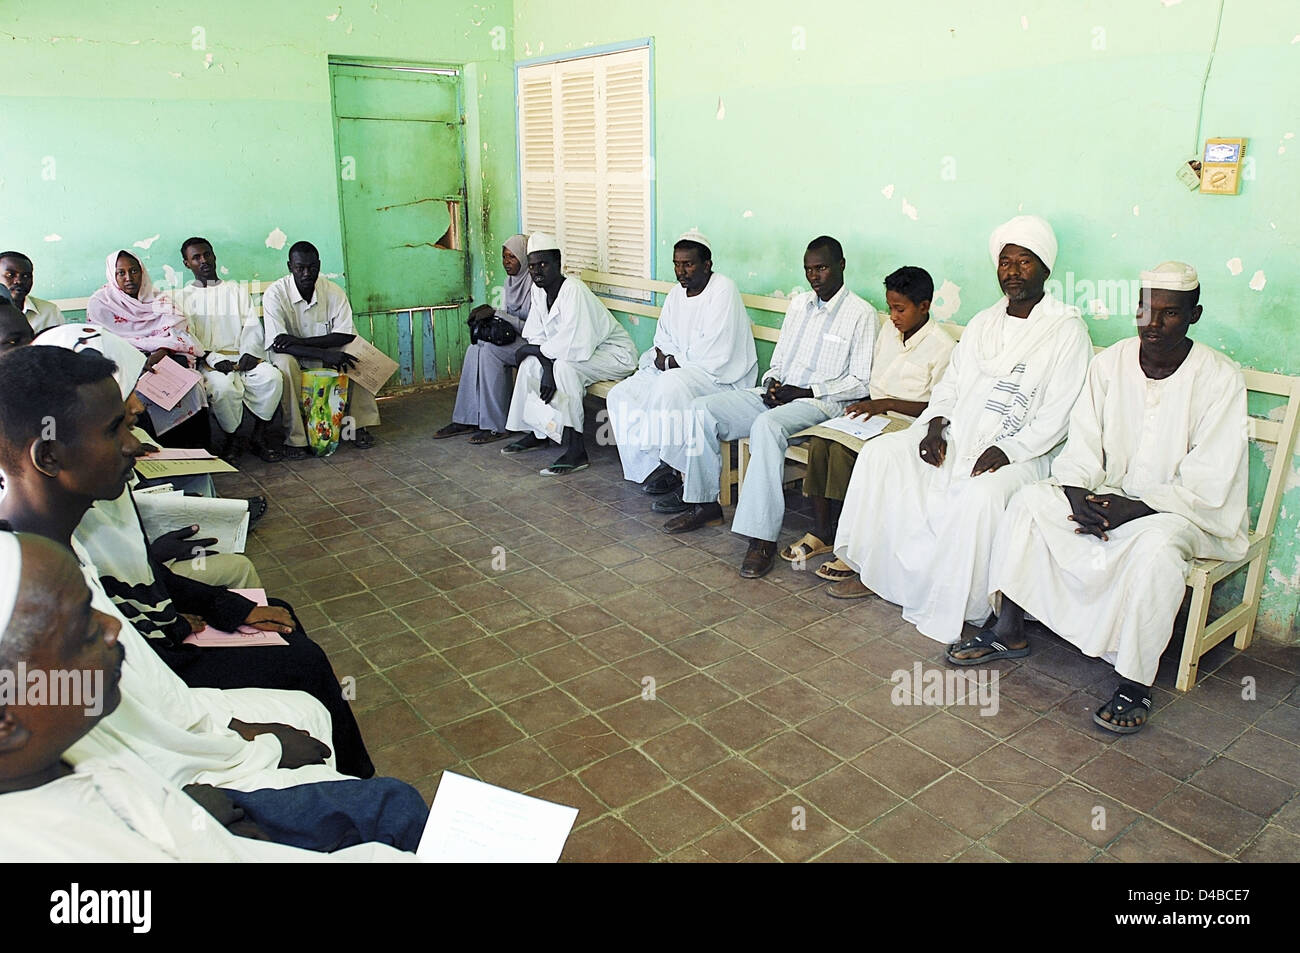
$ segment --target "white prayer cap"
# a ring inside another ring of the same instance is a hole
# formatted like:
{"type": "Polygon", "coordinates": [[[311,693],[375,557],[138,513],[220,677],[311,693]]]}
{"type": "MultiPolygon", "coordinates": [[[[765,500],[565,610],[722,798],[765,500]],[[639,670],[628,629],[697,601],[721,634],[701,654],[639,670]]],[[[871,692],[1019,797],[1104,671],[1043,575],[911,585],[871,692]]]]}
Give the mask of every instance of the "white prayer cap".
{"type": "Polygon", "coordinates": [[[678,237],[677,242],[686,241],[694,242],[704,246],[711,254],[712,250],[712,245],[709,239],[705,236],[696,228],[693,227],[678,237]]]}
{"type": "Polygon", "coordinates": [[[0,643],[3,642],[16,604],[21,576],[21,548],[18,536],[11,532],[0,532],[0,643]]]}
{"type": "Polygon", "coordinates": [[[1199,289],[1198,273],[1194,267],[1186,263],[1175,261],[1168,261],[1157,265],[1154,269],[1141,272],[1140,277],[1143,288],[1186,292],[1199,289]]]}
{"type": "Polygon", "coordinates": [[[995,266],[1004,247],[1010,243],[1029,249],[1040,259],[1050,272],[1054,267],[1058,249],[1057,240],[1051,225],[1042,217],[1031,215],[1021,215],[1013,218],[994,229],[989,241],[989,250],[995,266]]]}
{"type": "Polygon", "coordinates": [[[129,397],[144,370],[146,359],[144,355],[125,340],[98,326],[86,324],[68,324],[53,327],[37,336],[32,344],[61,347],[73,351],[94,350],[116,363],[117,367],[114,377],[125,400],[129,397]]]}
{"type": "Polygon", "coordinates": [[[528,239],[527,248],[527,253],[532,254],[530,253],[553,250],[560,251],[560,246],[557,239],[549,233],[539,231],[531,234],[528,239]]]}

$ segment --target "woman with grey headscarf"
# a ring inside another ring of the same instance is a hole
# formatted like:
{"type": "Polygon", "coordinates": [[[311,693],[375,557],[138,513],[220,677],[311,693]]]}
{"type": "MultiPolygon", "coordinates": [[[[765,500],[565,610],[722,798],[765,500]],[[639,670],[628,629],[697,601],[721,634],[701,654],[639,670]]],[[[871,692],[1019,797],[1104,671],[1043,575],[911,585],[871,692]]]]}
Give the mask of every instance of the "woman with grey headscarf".
{"type": "Polygon", "coordinates": [[[499,320],[520,332],[528,315],[533,284],[527,265],[526,237],[516,234],[503,245],[502,264],[507,274],[502,308],[480,305],[471,311],[468,322],[477,339],[467,351],[459,383],[452,421],[433,435],[436,440],[471,433],[470,444],[486,444],[506,437],[506,419],[511,400],[513,384],[510,369],[516,365],[516,344],[492,343],[490,325],[499,320]]]}

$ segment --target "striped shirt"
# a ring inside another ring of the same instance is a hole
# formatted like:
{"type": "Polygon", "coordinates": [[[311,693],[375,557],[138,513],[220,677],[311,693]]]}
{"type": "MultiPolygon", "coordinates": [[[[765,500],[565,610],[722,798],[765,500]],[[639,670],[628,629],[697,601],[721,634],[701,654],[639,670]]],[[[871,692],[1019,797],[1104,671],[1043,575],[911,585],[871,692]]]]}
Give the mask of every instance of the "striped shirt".
{"type": "Polygon", "coordinates": [[[821,302],[815,292],[806,292],[791,298],[766,378],[779,380],[784,384],[811,388],[814,397],[843,405],[866,396],[868,392],[875,337],[880,318],[871,305],[844,286],[828,302],[821,302]]]}

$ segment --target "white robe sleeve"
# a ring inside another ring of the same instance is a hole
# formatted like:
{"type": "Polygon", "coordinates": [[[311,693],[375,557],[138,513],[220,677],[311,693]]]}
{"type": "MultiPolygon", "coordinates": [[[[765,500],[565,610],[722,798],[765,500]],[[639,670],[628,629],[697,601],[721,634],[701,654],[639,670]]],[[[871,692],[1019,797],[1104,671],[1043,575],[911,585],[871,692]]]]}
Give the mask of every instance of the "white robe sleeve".
{"type": "Polygon", "coordinates": [[[1190,448],[1179,464],[1173,480],[1153,487],[1143,494],[1140,499],[1154,510],[1182,516],[1210,536],[1232,540],[1242,529],[1247,509],[1248,457],[1246,386],[1240,370],[1235,368],[1230,374],[1221,374],[1221,389],[1210,396],[1208,405],[1197,421],[1190,437],[1190,448]]]}
{"type": "Polygon", "coordinates": [[[239,347],[241,355],[248,354],[264,361],[267,357],[264,338],[265,334],[263,326],[257,315],[247,290],[241,287],[238,292],[238,315],[240,323],[239,336],[239,347]]]}
{"type": "Polygon", "coordinates": [[[597,348],[604,340],[614,322],[612,317],[595,296],[579,282],[570,278],[562,286],[556,302],[559,309],[559,316],[539,346],[543,355],[550,359],[577,363],[589,360],[597,348]]]}
{"type": "Polygon", "coordinates": [[[1041,456],[1056,447],[1066,435],[1071,411],[1083,387],[1092,354],[1091,342],[1082,320],[1070,320],[1063,327],[1050,370],[1044,379],[1045,395],[1032,419],[1016,433],[998,440],[994,444],[1004,452],[1011,463],[1023,462],[1041,456]]]}
{"type": "Polygon", "coordinates": [[[1099,490],[1105,483],[1105,460],[1103,448],[1103,416],[1109,375],[1114,372],[1113,361],[1097,360],[1089,369],[1086,383],[1075,404],[1070,417],[1068,439],[1061,453],[1053,463],[1052,474],[1053,481],[1062,486],[1078,486],[1090,490],[1099,490]]]}
{"type": "Polygon", "coordinates": [[[937,417],[942,417],[950,420],[956,405],[963,358],[965,350],[960,339],[954,347],[945,369],[941,370],[937,381],[932,388],[929,402],[926,409],[917,419],[917,424],[927,426],[930,420],[937,417]]]}

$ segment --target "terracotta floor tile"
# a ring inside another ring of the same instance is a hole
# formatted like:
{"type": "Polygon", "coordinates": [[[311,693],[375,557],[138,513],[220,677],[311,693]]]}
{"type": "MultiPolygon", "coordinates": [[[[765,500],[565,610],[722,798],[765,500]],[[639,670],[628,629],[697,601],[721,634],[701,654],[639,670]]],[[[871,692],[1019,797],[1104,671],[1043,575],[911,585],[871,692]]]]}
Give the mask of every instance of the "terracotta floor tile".
{"type": "Polygon", "coordinates": [[[478,714],[459,722],[442,726],[438,730],[440,736],[447,741],[466,758],[474,758],[503,747],[522,737],[522,733],[499,711],[492,710],[478,714]]]}
{"type": "Polygon", "coordinates": [[[531,796],[554,803],[579,809],[574,824],[574,829],[587,825],[606,813],[605,807],[571,773],[525,792],[531,796]]]}
{"type": "Polygon", "coordinates": [[[1153,817],[1222,853],[1233,855],[1250,841],[1263,826],[1263,822],[1259,817],[1208,793],[1189,786],[1183,786],[1173,792],[1151,811],[1153,817]]]}
{"type": "Polygon", "coordinates": [[[1059,863],[1074,863],[1087,862],[1097,849],[1083,840],[1062,830],[1032,811],[1027,810],[1018,814],[988,837],[984,843],[996,853],[1012,862],[1059,863]]]}
{"type": "Polygon", "coordinates": [[[798,673],[801,680],[830,697],[842,701],[847,701],[860,695],[881,683],[877,677],[842,658],[832,658],[798,673]]]}
{"type": "Polygon", "coordinates": [[[887,737],[887,730],[848,708],[840,706],[816,716],[800,724],[797,729],[799,733],[811,739],[841,758],[850,759],[887,737]]]}
{"type": "Polygon", "coordinates": [[[644,686],[646,676],[654,678],[657,690],[695,672],[695,668],[668,650],[661,648],[654,648],[646,652],[611,663],[612,667],[644,686]]]}
{"type": "Polygon", "coordinates": [[[526,738],[492,753],[478,758],[470,762],[475,772],[482,781],[515,791],[523,791],[553,780],[565,774],[565,770],[534,740],[526,738]]]}
{"type": "Polygon", "coordinates": [[[706,857],[715,862],[735,863],[750,861],[755,859],[766,860],[772,859],[772,855],[768,853],[749,835],[735,826],[730,826],[701,838],[692,846],[706,857]]]}
{"type": "Polygon", "coordinates": [[[509,701],[550,687],[549,681],[523,661],[516,660],[480,673],[469,676],[469,680],[480,693],[499,706],[509,701]]]}
{"type": "Polygon", "coordinates": [[[1219,862],[1224,858],[1170,829],[1147,818],[1140,818],[1107,852],[1118,860],[1131,863],[1196,863],[1219,862]]]}
{"type": "Polygon", "coordinates": [[[988,750],[964,766],[963,771],[985,785],[1022,804],[1028,804],[1061,780],[1061,772],[1020,752],[1005,743],[988,750]]]}
{"type": "Polygon", "coordinates": [[[870,749],[850,762],[855,768],[901,796],[909,798],[941,777],[949,771],[948,766],[924,752],[897,738],[891,738],[870,749]]]}
{"type": "Polygon", "coordinates": [[[627,748],[629,744],[606,724],[594,716],[587,715],[543,733],[537,739],[550,755],[570,771],[575,771],[627,748]]]}
{"type": "Polygon", "coordinates": [[[903,732],[902,737],[923,750],[954,767],[959,767],[985,751],[994,743],[993,739],[977,728],[941,710],[933,717],[925,720],[903,732]]]}
{"type": "Polygon", "coordinates": [[[906,862],[930,862],[951,860],[972,844],[967,837],[949,828],[924,811],[908,803],[904,803],[863,829],[858,835],[862,840],[892,860],[906,862]]]}
{"type": "Polygon", "coordinates": [[[575,831],[570,836],[561,855],[561,861],[612,863],[633,863],[649,861],[657,856],[654,850],[624,822],[612,817],[605,817],[592,824],[575,831]]]}
{"type": "Polygon", "coordinates": [[[558,688],[553,687],[509,701],[501,706],[503,711],[530,736],[536,736],[550,729],[581,717],[586,713],[584,708],[558,688]]]}
{"type": "Polygon", "coordinates": [[[739,818],[782,794],[782,787],[768,778],[753,766],[737,758],[731,758],[703,771],[686,782],[687,786],[725,816],[732,819],[739,818]]]}
{"type": "Polygon", "coordinates": [[[822,693],[794,678],[790,678],[752,694],[750,700],[774,715],[790,724],[798,724],[832,707],[834,703],[822,693]]]}
{"type": "Polygon", "coordinates": [[[741,821],[739,826],[780,859],[788,862],[809,860],[845,838],[847,831],[795,795],[786,795],[741,821]]]}
{"type": "Polygon", "coordinates": [[[1139,817],[1135,811],[1103,795],[1098,794],[1068,780],[1032,803],[1033,810],[1068,832],[1084,839],[1099,848],[1109,845],[1139,817]]]}
{"type": "Polygon", "coordinates": [[[937,819],[972,839],[980,838],[1015,815],[1020,809],[1016,803],[960,773],[951,773],[913,797],[913,803],[937,819]]]}
{"type": "Polygon", "coordinates": [[[362,650],[367,659],[377,668],[381,670],[430,655],[430,647],[412,632],[402,632],[366,643],[362,650]]]}
{"type": "Polygon", "coordinates": [[[1242,862],[1257,863],[1279,863],[1294,864],[1300,856],[1300,837],[1276,825],[1267,825],[1251,844],[1239,853],[1238,857],[1242,862]]]}
{"type": "Polygon", "coordinates": [[[445,661],[433,655],[426,656],[402,663],[386,670],[385,675],[403,696],[410,698],[426,692],[440,684],[458,678],[456,671],[445,661]]]}
{"type": "Polygon", "coordinates": [[[785,626],[764,617],[755,612],[747,612],[715,625],[712,629],[742,646],[752,649],[784,634],[788,631],[785,626]]]}
{"type": "Polygon", "coordinates": [[[490,707],[490,703],[474,690],[466,680],[458,677],[453,680],[439,685],[424,693],[411,696],[409,700],[412,706],[428,723],[436,727],[456,722],[490,707]]]}
{"type": "Polygon", "coordinates": [[[1257,770],[1300,787],[1300,747],[1266,732],[1251,729],[1225,750],[1224,754],[1257,770]]]}
{"type": "Polygon", "coordinates": [[[784,729],[783,723],[745,700],[740,700],[702,716],[697,720],[703,728],[723,744],[737,751],[742,751],[784,729]]]}
{"type": "Polygon", "coordinates": [[[700,668],[705,668],[738,655],[744,651],[741,647],[711,630],[706,630],[677,640],[668,644],[667,648],[690,665],[700,668]]]}
{"type": "Polygon", "coordinates": [[[590,710],[598,711],[629,699],[640,699],[643,686],[612,667],[605,667],[582,675],[561,684],[562,688],[590,710]]]}
{"type": "Polygon", "coordinates": [[[557,646],[569,645],[572,638],[550,620],[535,620],[500,633],[499,640],[521,656],[529,656],[557,646]]]}
{"type": "MultiPolygon", "coordinates": [[[[688,778],[728,757],[728,752],[696,725],[682,724],[642,744],[640,749],[673,777],[679,779],[688,778]]],[[[611,709],[605,713],[606,717],[618,709],[611,709]]]]}
{"type": "Polygon", "coordinates": [[[416,713],[407,701],[400,700],[357,714],[357,720],[367,747],[381,748],[398,742],[415,735],[427,732],[429,728],[416,713]]]}
{"type": "Polygon", "coordinates": [[[850,831],[857,831],[882,816],[901,802],[899,797],[849,765],[842,764],[820,777],[798,788],[795,794],[807,798],[833,821],[850,831]]]}
{"type": "Polygon", "coordinates": [[[670,779],[652,762],[641,753],[632,749],[626,749],[584,768],[578,775],[581,781],[601,800],[612,807],[618,808],[645,797],[662,789],[670,783],[670,779]]]}
{"type": "Polygon", "coordinates": [[[570,643],[529,656],[529,664],[555,683],[586,673],[602,666],[601,660],[576,643],[570,643]]]}
{"type": "Polygon", "coordinates": [[[790,787],[796,787],[824,773],[838,763],[838,759],[804,735],[794,731],[787,731],[768,740],[747,753],[745,758],[776,780],[790,787]]]}
{"type": "Polygon", "coordinates": [[[817,863],[887,863],[888,859],[884,855],[856,837],[846,839],[812,860],[817,863]]]}
{"type": "Polygon", "coordinates": [[[413,736],[405,740],[381,749],[371,751],[378,775],[406,779],[415,778],[451,767],[459,760],[459,756],[445,745],[433,732],[413,736]]]}
{"type": "Polygon", "coordinates": [[[688,718],[697,718],[723,707],[736,698],[736,694],[719,682],[703,674],[695,674],[677,681],[658,690],[658,698],[688,718]]]}
{"type": "Polygon", "coordinates": [[[683,724],[682,716],[657,698],[651,699],[643,695],[602,711],[599,717],[613,728],[623,737],[634,744],[638,744],[683,724]]]}
{"type": "Polygon", "coordinates": [[[1259,772],[1227,757],[1220,757],[1215,759],[1191,777],[1190,782],[1193,786],[1213,794],[1258,816],[1266,818],[1270,817],[1296,793],[1294,786],[1259,772]]]}
{"type": "Polygon", "coordinates": [[[473,675],[516,660],[516,655],[498,639],[492,636],[488,636],[441,650],[442,657],[459,672],[464,675],[473,675]]]}
{"type": "Polygon", "coordinates": [[[725,821],[718,813],[681,786],[673,786],[622,811],[622,818],[655,848],[662,852],[672,851],[723,825],[725,821]]]}
{"type": "Polygon", "coordinates": [[[707,671],[709,675],[740,694],[746,695],[781,681],[787,677],[784,671],[748,652],[744,652],[709,667],[707,671]]]}
{"type": "Polygon", "coordinates": [[[1044,718],[1032,723],[1010,738],[1008,742],[1011,746],[1062,771],[1072,772],[1104,751],[1106,747],[1101,740],[1071,729],[1057,722],[1044,718]]]}

